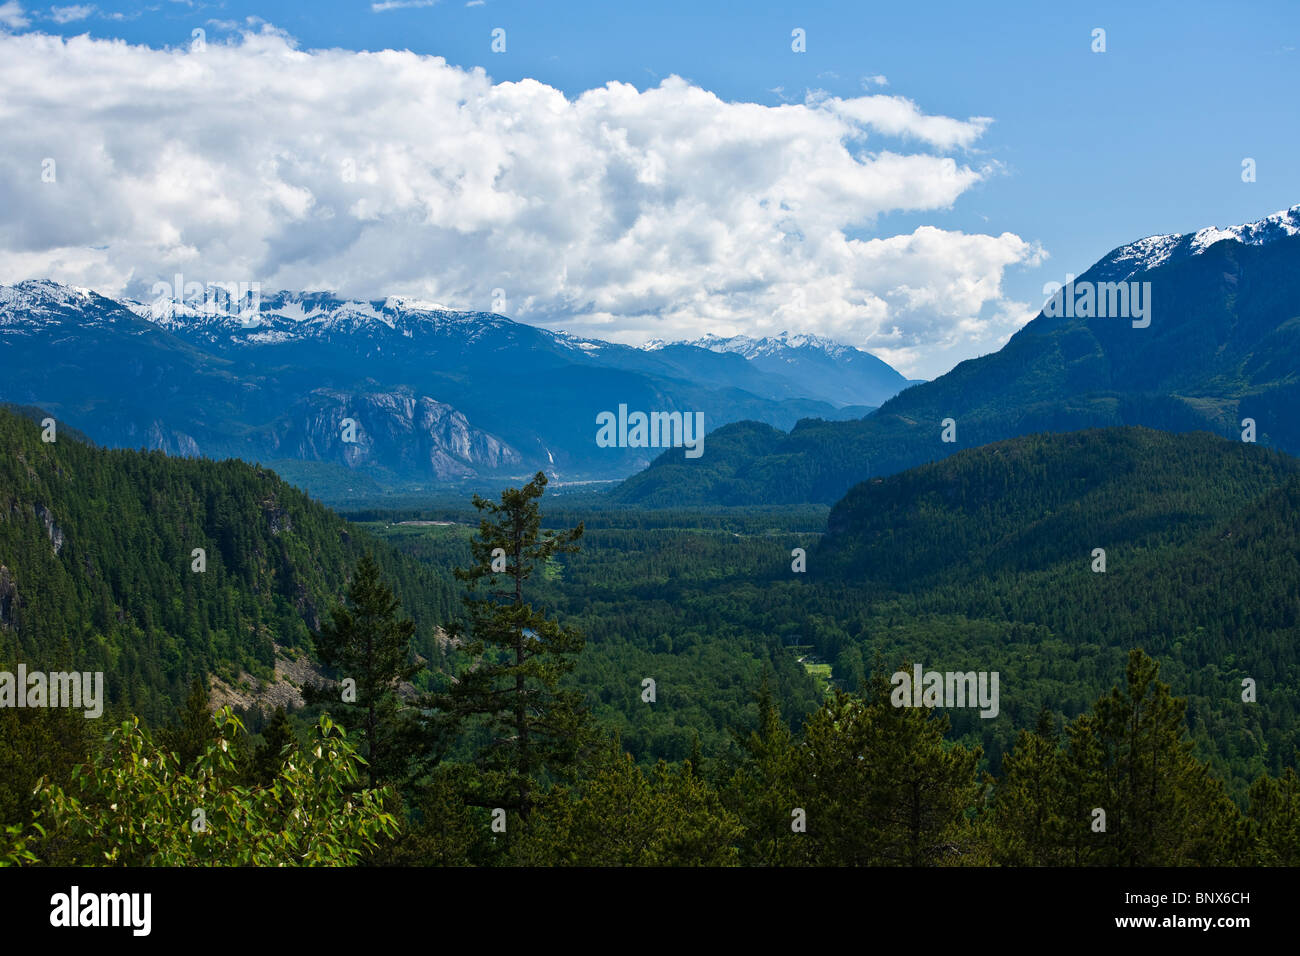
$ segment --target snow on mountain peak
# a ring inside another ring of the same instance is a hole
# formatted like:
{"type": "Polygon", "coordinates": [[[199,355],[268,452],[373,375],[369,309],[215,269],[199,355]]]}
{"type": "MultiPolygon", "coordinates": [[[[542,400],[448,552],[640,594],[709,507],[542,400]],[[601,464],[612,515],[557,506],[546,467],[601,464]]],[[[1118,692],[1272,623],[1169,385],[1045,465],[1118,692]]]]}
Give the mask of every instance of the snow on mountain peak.
{"type": "Polygon", "coordinates": [[[854,348],[808,332],[793,334],[783,331],[777,335],[757,339],[743,334],[727,337],[720,336],[710,333],[694,340],[668,343],[658,339],[651,340],[641,347],[645,350],[657,350],[672,345],[684,345],[707,349],[714,352],[730,352],[738,354],[749,360],[794,349],[813,349],[821,351],[832,357],[837,357],[854,348]]]}
{"type": "Polygon", "coordinates": [[[58,322],[71,314],[92,318],[96,305],[113,305],[90,289],[66,285],[46,279],[30,279],[8,286],[0,285],[0,327],[16,330],[58,322]]]}
{"type": "Polygon", "coordinates": [[[1192,233],[1150,236],[1122,246],[1112,252],[1099,263],[1108,278],[1125,280],[1138,272],[1149,270],[1173,261],[1198,254],[1218,242],[1225,240],[1237,241],[1247,245],[1258,245],[1278,239],[1300,234],[1300,203],[1254,222],[1225,227],[1209,226],[1192,233]]]}

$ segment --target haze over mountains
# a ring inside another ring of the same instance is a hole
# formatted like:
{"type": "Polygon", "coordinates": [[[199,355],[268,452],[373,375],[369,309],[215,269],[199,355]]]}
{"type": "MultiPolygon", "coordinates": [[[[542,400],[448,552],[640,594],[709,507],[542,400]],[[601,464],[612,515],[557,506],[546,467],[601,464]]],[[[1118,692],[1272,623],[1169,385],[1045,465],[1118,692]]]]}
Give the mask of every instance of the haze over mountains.
{"type": "Polygon", "coordinates": [[[657,341],[647,342],[646,349],[664,350],[682,346],[706,349],[712,352],[741,355],[755,367],[775,376],[792,378],[813,397],[838,405],[879,405],[903,389],[922,380],[909,380],[871,353],[815,335],[783,333],[758,339],[742,335],[727,337],[707,335],[695,340],[670,344],[657,341]]]}
{"type": "Polygon", "coordinates": [[[897,472],[969,447],[1024,434],[1126,424],[1240,437],[1242,418],[1254,418],[1259,443],[1300,452],[1300,429],[1287,412],[1300,396],[1294,359],[1300,345],[1300,205],[1251,224],[1139,240],[1111,251],[1074,282],[1149,285],[1150,326],[1120,318],[1042,312],[996,353],[962,363],[935,381],[916,385],[867,352],[811,335],[707,337],[638,348],[541,330],[490,312],[458,312],[400,297],[358,303],[321,292],[262,295],[254,312],[191,297],[125,302],[40,279],[0,288],[0,400],[47,409],[102,444],[265,462],[308,489],[329,486],[361,494],[471,479],[514,477],[542,468],[563,482],[630,477],[612,493],[615,501],[645,505],[733,505],[836,501],[859,480],[897,472]],[[688,460],[679,449],[597,446],[596,415],[623,406],[632,411],[703,412],[707,435],[704,456],[688,460]]]}
{"type": "Polygon", "coordinates": [[[619,502],[651,505],[834,502],[863,478],[892,474],[963,449],[1029,433],[1137,424],[1173,431],[1206,430],[1225,437],[1241,438],[1244,418],[1254,419],[1258,443],[1300,453],[1300,428],[1293,413],[1300,401],[1300,205],[1288,210],[1244,226],[1143,239],[1114,250],[1075,280],[1076,289],[1109,282],[1149,284],[1150,325],[1142,327],[1128,317],[1039,314],[996,353],[961,363],[949,373],[896,395],[865,419],[850,422],[802,421],[786,434],[765,424],[736,423],[709,435],[709,452],[701,461],[684,463],[667,454],[612,492],[619,502]],[[943,441],[945,419],[952,419],[951,442],[943,441]]]}
{"type": "Polygon", "coordinates": [[[433,304],[395,297],[371,302],[348,301],[323,292],[261,296],[258,305],[214,303],[202,293],[150,302],[116,301],[89,291],[35,279],[0,289],[0,360],[6,368],[0,400],[48,409],[105,445],[160,449],[169,453],[267,462],[308,488],[325,479],[363,492],[400,485],[424,485],[474,477],[515,476],[542,468],[562,480],[621,478],[650,463],[650,449],[597,447],[596,415],[626,405],[630,410],[702,412],[707,428],[747,418],[789,428],[803,417],[857,418],[910,383],[889,366],[865,352],[814,337],[764,340],[749,351],[686,343],[637,348],[541,330],[493,313],[448,311],[433,304]],[[347,418],[356,423],[352,439],[344,432],[347,418]]]}

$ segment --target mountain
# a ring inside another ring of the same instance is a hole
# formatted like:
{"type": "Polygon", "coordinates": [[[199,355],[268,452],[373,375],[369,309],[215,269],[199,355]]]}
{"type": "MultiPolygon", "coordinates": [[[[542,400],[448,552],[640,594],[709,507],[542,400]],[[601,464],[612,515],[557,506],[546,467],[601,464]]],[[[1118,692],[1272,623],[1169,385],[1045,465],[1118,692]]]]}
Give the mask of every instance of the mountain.
{"type": "Polygon", "coordinates": [[[417,626],[416,649],[427,658],[438,654],[434,628],[448,621],[456,601],[451,588],[431,571],[356,528],[266,470],[241,462],[175,458],[152,452],[104,449],[77,440],[60,422],[51,443],[42,439],[41,413],[0,408],[0,612],[0,661],[47,668],[59,660],[75,660],[77,671],[103,671],[108,699],[152,720],[170,715],[184,698],[191,674],[212,673],[233,685],[251,675],[284,688],[284,676],[312,654],[311,630],[319,627],[361,554],[370,549],[417,626]],[[196,571],[194,549],[203,549],[204,570],[196,571]]]}
{"type": "Polygon", "coordinates": [[[755,367],[776,378],[790,378],[811,396],[838,405],[866,404],[877,406],[911,385],[918,384],[919,380],[908,380],[887,364],[868,352],[815,335],[784,333],[759,339],[741,335],[724,338],[710,334],[693,341],[670,343],[655,341],[646,344],[646,348],[660,350],[681,347],[705,349],[712,352],[739,355],[755,367]]]}
{"type": "MultiPolygon", "coordinates": [[[[1295,640],[1300,601],[1300,461],[1276,451],[1203,433],[1173,434],[1137,426],[1019,437],[959,452],[941,461],[859,484],[831,509],[827,533],[808,555],[808,575],[772,600],[803,601],[787,611],[791,623],[804,619],[816,653],[830,661],[922,661],[926,667],[1001,671],[1004,712],[1014,726],[1027,726],[1044,706],[1056,713],[1081,713],[1136,646],[1162,661],[1161,674],[1188,698],[1188,723],[1198,748],[1241,796],[1260,766],[1287,767],[1300,742],[1300,647],[1295,640]],[[1243,679],[1259,684],[1258,703],[1243,704],[1243,679]],[[851,633],[858,633],[858,653],[842,657],[851,633]],[[1096,548],[1105,550],[1104,570],[1097,565],[1096,548]]],[[[1013,737],[969,712],[953,712],[955,734],[972,734],[994,758],[1011,747],[1013,737]]]]}
{"type": "Polygon", "coordinates": [[[1117,248],[1094,265],[1092,271],[1099,281],[1128,280],[1139,272],[1149,271],[1161,265],[1182,260],[1202,253],[1218,242],[1226,240],[1246,245],[1260,245],[1279,239],[1300,235],[1300,204],[1251,223],[1226,227],[1206,227],[1193,233],[1147,237],[1117,248]]]}
{"type": "Polygon", "coordinates": [[[1242,437],[1242,419],[1254,418],[1257,442],[1300,453],[1300,425],[1291,411],[1300,399],[1300,232],[1300,206],[1249,225],[1139,241],[1114,250],[1076,280],[1070,293],[1059,294],[998,352],[964,362],[936,380],[902,391],[865,419],[846,422],[803,420],[787,433],[768,431],[760,443],[747,433],[748,458],[725,458],[731,424],[709,435],[709,452],[689,463],[666,454],[611,492],[616,502],[666,504],[834,502],[859,480],[894,473],[977,445],[1025,434],[1130,424],[1176,431],[1206,430],[1227,437],[1242,437]],[[1136,316],[1066,314],[1064,299],[1076,304],[1088,289],[1109,303],[1117,290],[1102,283],[1120,283],[1150,310],[1149,325],[1136,316]],[[943,441],[946,418],[952,420],[951,442],[943,441]]]}
{"type": "Polygon", "coordinates": [[[839,360],[848,368],[871,363],[871,376],[885,382],[893,370],[855,349],[840,357],[801,344],[793,351],[810,354],[778,375],[737,354],[689,345],[644,349],[548,332],[493,313],[449,311],[434,304],[396,297],[359,303],[326,293],[282,293],[234,300],[199,286],[182,296],[160,295],[152,302],[116,301],[86,290],[37,279],[0,289],[0,360],[6,367],[0,400],[46,408],[105,445],[154,448],[181,455],[304,463],[295,473],[354,494],[376,487],[417,486],[486,476],[515,477],[540,468],[566,480],[620,478],[650,463],[650,448],[598,446],[596,416],[625,404],[630,411],[701,412],[707,429],[749,418],[787,428],[808,415],[836,419],[862,417],[893,386],[849,387],[857,372],[847,372],[834,391],[843,401],[821,398],[839,360]]]}
{"type": "Polygon", "coordinates": [[[1245,505],[1300,475],[1300,460],[1269,449],[1200,432],[1179,435],[1138,427],[1122,427],[1020,437],[958,452],[944,460],[858,484],[833,507],[815,561],[824,574],[909,590],[1026,573],[1063,564],[1086,567],[1096,546],[1111,554],[1185,544],[1242,510],[1245,505]]]}

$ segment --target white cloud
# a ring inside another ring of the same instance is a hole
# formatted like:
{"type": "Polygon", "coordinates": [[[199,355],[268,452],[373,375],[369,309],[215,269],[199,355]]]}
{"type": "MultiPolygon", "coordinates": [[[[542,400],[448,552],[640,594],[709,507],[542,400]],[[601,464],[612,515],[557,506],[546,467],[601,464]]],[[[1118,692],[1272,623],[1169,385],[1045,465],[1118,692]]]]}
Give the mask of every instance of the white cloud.
{"type": "Polygon", "coordinates": [[[838,112],[848,119],[873,128],[886,135],[915,137],[941,149],[967,148],[983,134],[993,120],[986,117],[973,117],[963,121],[941,116],[924,115],[912,101],[900,96],[890,96],[881,94],[850,99],[826,98],[820,103],[824,108],[838,112]]]}
{"type": "Polygon", "coordinates": [[[383,0],[383,2],[375,2],[371,4],[371,10],[376,13],[389,11],[397,9],[418,8],[433,6],[437,0],[383,0]]]}
{"type": "Polygon", "coordinates": [[[50,19],[59,24],[65,24],[86,19],[93,15],[97,9],[95,5],[71,5],[67,6],[55,6],[50,8],[50,19]]]}
{"type": "Polygon", "coordinates": [[[813,331],[872,348],[923,350],[1007,334],[1004,270],[1037,262],[1041,250],[1011,233],[977,236],[925,226],[900,235],[863,238],[884,213],[943,211],[998,168],[941,154],[973,145],[990,121],[928,115],[902,97],[833,98],[818,94],[793,104],[728,103],[676,76],[644,91],[616,82],[571,98],[537,80],[495,83],[484,73],[408,52],[301,51],[281,32],[267,27],[197,53],[132,46],[124,42],[27,34],[0,37],[0,124],[0,282],[41,275],[115,294],[141,295],[179,270],[199,281],[257,280],[263,289],[332,289],[351,296],[409,295],[464,308],[488,308],[496,288],[506,290],[507,313],[522,320],[625,342],[743,332],[813,331]],[[42,183],[40,159],[56,160],[57,182],[42,183]]]}
{"type": "Polygon", "coordinates": [[[20,29],[28,26],[29,22],[20,3],[15,0],[8,0],[0,5],[0,26],[12,29],[20,29]]]}

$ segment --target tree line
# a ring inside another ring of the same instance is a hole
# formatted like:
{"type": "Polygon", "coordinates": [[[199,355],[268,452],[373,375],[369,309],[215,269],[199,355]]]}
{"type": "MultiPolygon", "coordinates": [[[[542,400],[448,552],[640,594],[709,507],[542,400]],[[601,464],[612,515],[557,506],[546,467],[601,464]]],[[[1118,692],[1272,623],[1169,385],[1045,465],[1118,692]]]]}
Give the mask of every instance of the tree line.
{"type": "Polygon", "coordinates": [[[1032,729],[1021,728],[995,774],[981,768],[981,747],[949,739],[949,717],[925,708],[895,706],[880,662],[855,690],[836,690],[796,728],[783,717],[767,680],[756,689],[756,723],[732,729],[735,747],[710,757],[696,744],[685,759],[642,766],[564,680],[584,654],[584,635],[532,601],[538,580],[558,557],[580,549],[584,527],[543,532],[540,505],[547,480],[541,472],[523,488],[504,491],[499,502],[474,497],[480,518],[469,567],[458,570],[466,607],[463,623],[452,628],[454,674],[436,690],[413,694],[411,680],[425,664],[412,652],[413,627],[373,558],[361,556],[347,589],[315,637],[334,682],[317,692],[316,704],[330,709],[304,728],[280,713],[256,736],[226,710],[210,716],[200,681],[177,721],[157,733],[128,718],[103,740],[92,739],[82,719],[55,711],[0,712],[0,766],[40,783],[0,787],[1,860],[14,863],[139,863],[437,865],[1094,865],[1294,865],[1300,861],[1300,783],[1294,770],[1256,777],[1241,810],[1188,739],[1184,703],[1159,678],[1159,665],[1138,648],[1129,651],[1124,680],[1070,721],[1042,708],[1032,729]]]}

